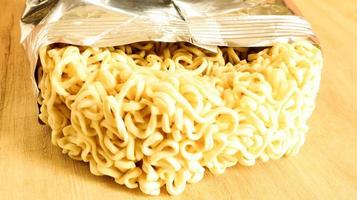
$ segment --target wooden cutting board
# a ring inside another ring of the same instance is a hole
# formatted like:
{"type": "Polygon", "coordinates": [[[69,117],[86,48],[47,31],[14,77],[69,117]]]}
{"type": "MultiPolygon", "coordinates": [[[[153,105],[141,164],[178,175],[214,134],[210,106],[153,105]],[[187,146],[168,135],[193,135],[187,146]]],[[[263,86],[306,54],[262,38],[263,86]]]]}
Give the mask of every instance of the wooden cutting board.
{"type": "Polygon", "coordinates": [[[357,199],[357,10],[357,0],[344,1],[340,0],[301,0],[296,3],[304,15],[312,24],[322,43],[325,59],[325,63],[317,107],[309,123],[311,127],[305,145],[298,156],[258,164],[252,167],[238,166],[228,169],[224,175],[214,176],[207,173],[204,180],[197,184],[189,185],[181,196],[171,197],[164,191],[159,197],[151,197],[144,195],[137,189],[131,190],[116,184],[110,178],[91,176],[87,164],[72,160],[61,153],[60,149],[50,144],[50,128],[37,124],[35,97],[31,90],[29,66],[23,50],[19,43],[19,20],[24,4],[24,0],[1,0],[0,7],[0,151],[0,200],[13,199],[118,199],[122,200],[139,199],[215,199],[229,200],[247,199],[357,199]]]}

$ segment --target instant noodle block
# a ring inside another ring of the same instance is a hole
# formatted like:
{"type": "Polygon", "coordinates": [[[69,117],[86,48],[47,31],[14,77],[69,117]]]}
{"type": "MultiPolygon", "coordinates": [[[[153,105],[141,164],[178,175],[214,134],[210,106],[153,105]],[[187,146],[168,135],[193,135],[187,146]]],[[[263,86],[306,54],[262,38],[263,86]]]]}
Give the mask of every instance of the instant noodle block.
{"type": "Polygon", "coordinates": [[[40,113],[40,119],[52,128],[52,143],[60,148],[71,158],[89,163],[91,173],[99,176],[104,175],[112,177],[114,181],[129,188],[139,188],[143,192],[150,195],[159,195],[161,188],[165,188],[169,194],[176,195],[183,192],[187,184],[202,181],[206,169],[214,174],[221,174],[229,167],[237,165],[254,165],[258,160],[265,161],[279,159],[286,155],[295,155],[304,143],[308,128],[307,121],[315,107],[315,98],[318,91],[322,66],[322,58],[320,49],[307,40],[288,43],[275,43],[272,47],[260,48],[245,48],[217,47],[217,53],[202,49],[188,43],[143,42],[120,46],[97,48],[64,44],[54,44],[42,47],[39,52],[40,64],[38,68],[38,78],[40,113]]]}

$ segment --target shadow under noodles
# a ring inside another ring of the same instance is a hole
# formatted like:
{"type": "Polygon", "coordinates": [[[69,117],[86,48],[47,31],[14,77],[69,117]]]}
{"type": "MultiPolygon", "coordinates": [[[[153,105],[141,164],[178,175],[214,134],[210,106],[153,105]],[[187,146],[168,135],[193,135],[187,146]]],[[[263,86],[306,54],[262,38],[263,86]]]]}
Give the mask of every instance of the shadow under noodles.
{"type": "Polygon", "coordinates": [[[25,121],[23,129],[29,131],[34,134],[23,134],[24,138],[23,137],[24,144],[18,146],[24,148],[22,152],[28,151],[28,149],[31,149],[30,154],[25,156],[30,156],[32,161],[35,160],[37,164],[46,165],[46,167],[51,167],[51,165],[56,164],[56,167],[61,167],[61,173],[67,175],[74,176],[86,181],[94,181],[100,185],[104,185],[114,191],[123,192],[137,196],[146,197],[148,196],[144,194],[137,188],[133,189],[129,189],[124,185],[117,184],[114,179],[108,176],[99,176],[93,175],[90,171],[89,167],[89,163],[84,162],[71,159],[68,155],[62,153],[61,147],[54,146],[51,142],[51,130],[49,126],[45,125],[40,125],[37,120],[37,116],[35,117],[31,117],[31,119],[25,119],[25,121]]]}

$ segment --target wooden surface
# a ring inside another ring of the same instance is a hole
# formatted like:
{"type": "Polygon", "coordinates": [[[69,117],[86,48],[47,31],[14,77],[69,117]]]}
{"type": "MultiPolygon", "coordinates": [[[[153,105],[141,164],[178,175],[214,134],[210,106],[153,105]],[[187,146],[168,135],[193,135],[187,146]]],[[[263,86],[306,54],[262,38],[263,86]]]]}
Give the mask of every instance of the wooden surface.
{"type": "Polygon", "coordinates": [[[165,191],[158,197],[149,197],[141,194],[137,189],[130,190],[116,184],[109,178],[91,175],[87,164],[72,160],[61,153],[60,149],[51,145],[49,128],[37,124],[35,97],[32,93],[28,63],[23,50],[19,43],[19,17],[23,8],[24,0],[1,0],[0,9],[0,118],[0,200],[13,199],[126,199],[233,199],[357,199],[357,36],[357,2],[353,0],[348,1],[334,0],[301,0],[296,2],[301,11],[312,24],[322,43],[325,59],[325,63],[320,91],[317,102],[317,107],[309,123],[311,126],[306,143],[299,155],[265,163],[260,163],[252,167],[245,167],[239,166],[228,169],[225,174],[218,176],[206,175],[203,181],[197,184],[189,185],[181,196],[171,198],[165,191]]]}

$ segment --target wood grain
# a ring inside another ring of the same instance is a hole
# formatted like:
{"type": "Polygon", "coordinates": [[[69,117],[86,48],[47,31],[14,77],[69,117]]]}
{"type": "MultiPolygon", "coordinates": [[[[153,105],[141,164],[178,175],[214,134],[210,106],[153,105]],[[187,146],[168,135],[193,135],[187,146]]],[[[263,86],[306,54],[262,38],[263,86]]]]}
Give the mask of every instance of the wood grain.
{"type": "Polygon", "coordinates": [[[199,184],[189,185],[182,195],[175,197],[171,197],[165,193],[158,197],[150,197],[143,195],[137,190],[130,190],[116,184],[109,178],[91,175],[87,164],[72,160],[61,153],[60,149],[51,145],[49,128],[37,124],[35,97],[31,89],[29,66],[22,48],[19,44],[19,20],[24,4],[24,0],[2,0],[0,6],[0,128],[0,199],[146,199],[227,199],[357,199],[357,63],[357,3],[353,0],[348,1],[334,0],[301,0],[295,2],[304,15],[312,24],[322,43],[325,59],[325,63],[319,96],[317,102],[317,107],[310,122],[311,128],[308,135],[306,143],[299,155],[265,163],[259,163],[252,167],[245,167],[239,166],[228,169],[225,174],[218,176],[207,175],[199,184]]]}

